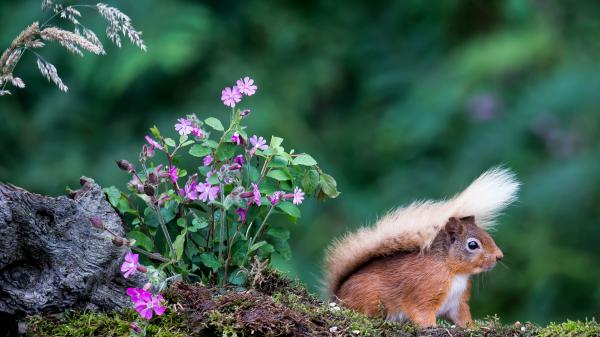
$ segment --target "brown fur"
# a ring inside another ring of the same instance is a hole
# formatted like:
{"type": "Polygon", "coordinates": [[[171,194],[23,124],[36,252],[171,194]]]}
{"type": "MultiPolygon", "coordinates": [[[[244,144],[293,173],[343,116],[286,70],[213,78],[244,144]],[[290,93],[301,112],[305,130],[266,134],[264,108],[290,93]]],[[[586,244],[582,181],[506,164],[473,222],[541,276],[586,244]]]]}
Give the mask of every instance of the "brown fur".
{"type": "Polygon", "coordinates": [[[336,297],[346,306],[371,316],[382,315],[389,319],[399,319],[399,314],[422,326],[435,326],[437,316],[442,316],[463,327],[472,322],[469,306],[470,280],[467,281],[466,288],[461,294],[456,306],[446,312],[439,312],[449,295],[453,280],[458,274],[463,277],[489,270],[502,258],[502,253],[493,240],[484,230],[475,225],[473,216],[460,219],[450,218],[444,228],[435,238],[430,249],[424,252],[419,251],[399,253],[389,256],[376,258],[365,264],[347,278],[335,293],[336,297]],[[481,243],[481,249],[470,251],[466,245],[473,237],[481,243]]]}

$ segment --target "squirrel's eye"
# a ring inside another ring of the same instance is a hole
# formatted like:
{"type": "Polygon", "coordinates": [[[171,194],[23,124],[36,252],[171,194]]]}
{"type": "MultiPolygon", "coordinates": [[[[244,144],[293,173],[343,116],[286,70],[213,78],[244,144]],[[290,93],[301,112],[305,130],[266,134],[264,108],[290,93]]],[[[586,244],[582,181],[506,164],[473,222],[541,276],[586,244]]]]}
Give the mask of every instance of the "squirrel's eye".
{"type": "Polygon", "coordinates": [[[475,240],[469,240],[467,244],[467,248],[472,251],[477,249],[480,248],[480,247],[477,241],[475,240]]]}

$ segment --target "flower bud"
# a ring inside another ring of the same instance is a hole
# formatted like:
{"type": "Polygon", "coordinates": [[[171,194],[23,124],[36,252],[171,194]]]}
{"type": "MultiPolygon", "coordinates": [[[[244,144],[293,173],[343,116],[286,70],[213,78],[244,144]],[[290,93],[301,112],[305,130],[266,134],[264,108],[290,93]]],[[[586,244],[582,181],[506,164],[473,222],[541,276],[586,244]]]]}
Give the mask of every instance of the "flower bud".
{"type": "Polygon", "coordinates": [[[251,112],[251,110],[249,109],[245,109],[240,111],[240,117],[242,117],[243,118],[248,116],[251,112]]]}
{"type": "Polygon", "coordinates": [[[122,170],[130,173],[134,172],[134,168],[132,164],[129,161],[125,160],[120,160],[116,161],[118,167],[122,170]]]}
{"type": "Polygon", "coordinates": [[[231,165],[227,168],[231,171],[239,170],[242,167],[238,164],[234,164],[232,165],[231,165]]]}
{"type": "Polygon", "coordinates": [[[93,227],[103,230],[105,229],[105,227],[103,221],[98,217],[93,217],[89,219],[93,227]]]}
{"type": "Polygon", "coordinates": [[[151,185],[148,184],[144,185],[144,193],[149,196],[154,196],[155,192],[155,188],[151,185]]]}
{"type": "Polygon", "coordinates": [[[134,332],[139,334],[140,332],[141,334],[142,330],[137,324],[133,323],[132,324],[131,322],[130,327],[134,332]]]}
{"type": "Polygon", "coordinates": [[[147,268],[144,266],[138,264],[137,269],[137,271],[144,273],[148,272],[147,271],[147,268]]]}
{"type": "Polygon", "coordinates": [[[152,288],[152,284],[150,283],[146,283],[143,287],[142,289],[146,291],[150,290],[152,288]]]}
{"type": "Polygon", "coordinates": [[[157,184],[159,183],[159,179],[158,175],[154,172],[150,172],[148,175],[148,181],[153,184],[157,184]]]}

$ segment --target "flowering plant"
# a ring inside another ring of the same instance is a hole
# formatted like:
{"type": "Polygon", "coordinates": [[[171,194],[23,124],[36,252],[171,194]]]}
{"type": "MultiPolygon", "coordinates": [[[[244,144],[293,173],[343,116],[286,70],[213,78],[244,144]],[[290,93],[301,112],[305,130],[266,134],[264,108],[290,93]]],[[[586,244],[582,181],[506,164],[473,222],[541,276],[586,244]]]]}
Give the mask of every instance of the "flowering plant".
{"type": "MultiPolygon", "coordinates": [[[[245,77],[223,90],[221,98],[223,104],[232,109],[229,124],[226,129],[218,118],[211,117],[201,120],[195,113],[178,119],[172,132],[178,135],[177,140],[161,133],[157,127],[151,128],[140,153],[138,167],[125,160],[117,161],[119,168],[131,175],[127,194],[112,186],[104,189],[112,205],[117,208],[131,228],[126,239],[113,236],[115,243],[128,245],[137,253],[126,257],[121,270],[126,278],[137,271],[147,271],[140,263],[148,265],[148,271],[168,279],[180,278],[189,282],[200,281],[244,285],[248,271],[248,266],[255,256],[261,259],[269,259],[274,252],[290,259],[291,253],[288,241],[290,233],[286,220],[294,222],[302,215],[298,206],[311,196],[315,196],[321,200],[338,197],[335,179],[323,172],[311,155],[284,149],[282,138],[272,136],[268,142],[264,137],[249,133],[242,123],[250,114],[251,110],[238,108],[243,96],[253,96],[258,88],[250,77],[245,77]],[[184,160],[188,156],[192,158],[192,165],[184,160]]],[[[160,299],[144,289],[132,289],[128,293],[144,317],[151,317],[153,308],[156,314],[161,314],[160,299]]]]}

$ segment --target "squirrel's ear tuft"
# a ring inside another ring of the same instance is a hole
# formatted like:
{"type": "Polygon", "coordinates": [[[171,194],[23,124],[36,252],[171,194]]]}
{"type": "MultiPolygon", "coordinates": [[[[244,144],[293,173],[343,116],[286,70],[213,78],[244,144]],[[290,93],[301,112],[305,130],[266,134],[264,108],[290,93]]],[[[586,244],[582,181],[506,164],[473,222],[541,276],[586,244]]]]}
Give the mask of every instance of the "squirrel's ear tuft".
{"type": "Polygon", "coordinates": [[[451,217],[448,221],[445,226],[445,230],[448,234],[452,243],[454,242],[463,231],[464,230],[464,226],[460,220],[455,217],[451,217]]]}
{"type": "Polygon", "coordinates": [[[468,216],[460,218],[460,219],[462,222],[471,224],[475,225],[475,216],[471,215],[472,216],[468,216]]]}

